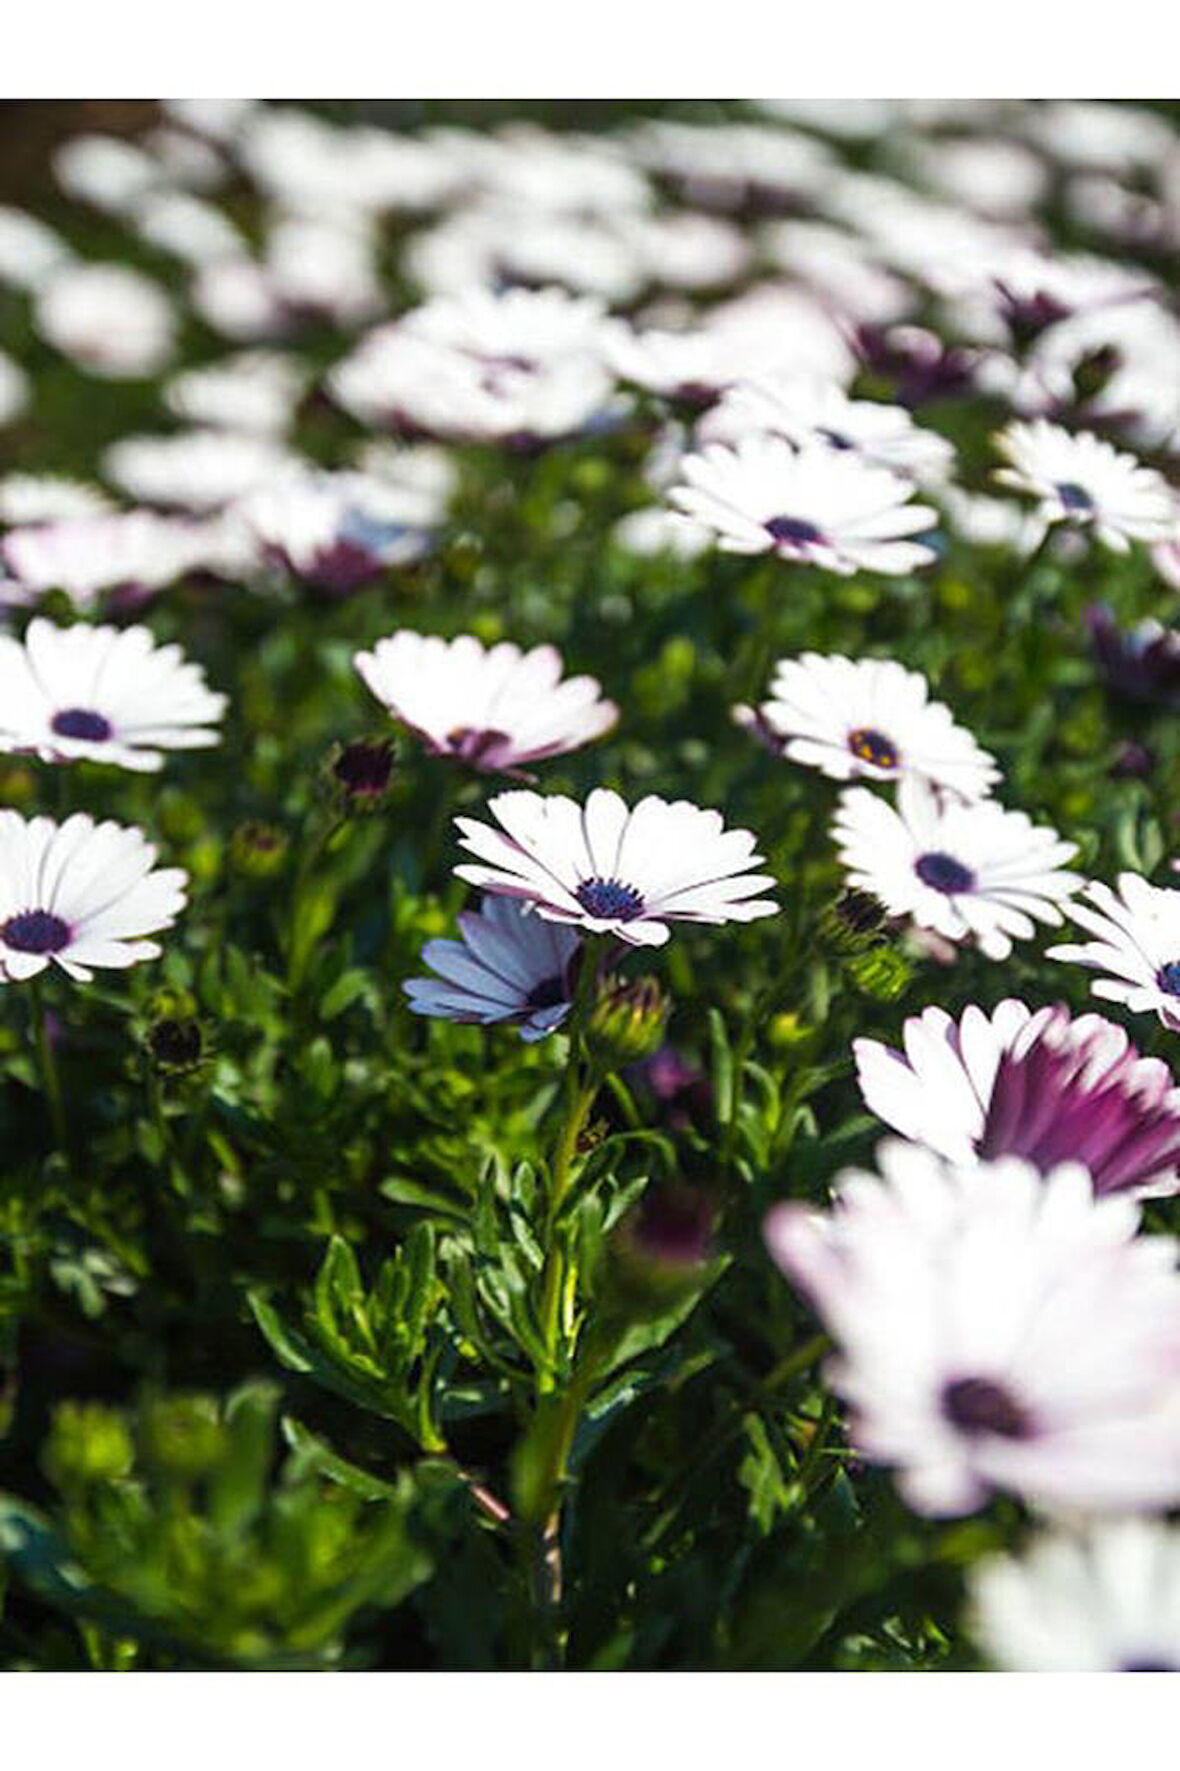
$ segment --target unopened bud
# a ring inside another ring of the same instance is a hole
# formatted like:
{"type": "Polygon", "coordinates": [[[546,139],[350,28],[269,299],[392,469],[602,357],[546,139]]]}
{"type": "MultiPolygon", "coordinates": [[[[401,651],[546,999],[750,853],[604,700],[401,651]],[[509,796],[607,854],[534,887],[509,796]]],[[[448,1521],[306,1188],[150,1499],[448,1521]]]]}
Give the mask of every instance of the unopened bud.
{"type": "Polygon", "coordinates": [[[857,989],[867,996],[879,1001],[890,1002],[901,996],[908,987],[911,979],[910,966],[904,957],[893,948],[882,945],[851,955],[846,962],[847,973],[857,989]]]}
{"type": "Polygon", "coordinates": [[[250,821],[238,826],[231,835],[229,847],[229,859],[232,869],[243,877],[255,880],[264,880],[274,877],[284,866],[289,840],[284,832],[266,823],[250,821]]]}
{"type": "Polygon", "coordinates": [[[879,944],[886,919],[885,910],[878,900],[865,891],[849,887],[823,911],[820,921],[820,934],[827,945],[836,952],[847,954],[857,953],[879,944]]]}
{"type": "Polygon", "coordinates": [[[624,1315],[637,1316],[660,1310],[696,1289],[710,1266],[717,1210],[715,1200],[702,1190],[682,1183],[655,1183],[648,1188],[638,1206],[627,1215],[610,1239],[607,1290],[611,1301],[624,1315]]]}
{"type": "Polygon", "coordinates": [[[1084,355],[1075,366],[1072,375],[1074,394],[1079,405],[1089,404],[1103,392],[1114,373],[1120,367],[1121,359],[1119,351],[1113,345],[1104,345],[1084,355]]]}
{"type": "Polygon", "coordinates": [[[129,1473],[133,1460],[132,1442],[122,1415],[115,1410],[96,1403],[64,1402],[55,1410],[50,1433],[42,1458],[46,1472],[60,1490],[76,1485],[117,1479],[129,1473]]]}
{"type": "Polygon", "coordinates": [[[153,1398],[145,1406],[140,1425],[141,1452],[145,1462],[165,1475],[184,1481],[193,1481],[207,1473],[222,1456],[224,1437],[217,1404],[212,1397],[195,1395],[153,1398]]]}
{"type": "Polygon", "coordinates": [[[391,739],[357,740],[346,745],[337,745],[329,752],[324,765],[329,788],[342,810],[354,815],[377,810],[385,803],[394,777],[395,749],[391,739]]]}
{"type": "Polygon", "coordinates": [[[662,1044],[670,1003],[655,979],[648,977],[626,983],[609,976],[602,981],[584,1032],[585,1043],[591,1059],[606,1069],[614,1070],[650,1057],[662,1044]]]}

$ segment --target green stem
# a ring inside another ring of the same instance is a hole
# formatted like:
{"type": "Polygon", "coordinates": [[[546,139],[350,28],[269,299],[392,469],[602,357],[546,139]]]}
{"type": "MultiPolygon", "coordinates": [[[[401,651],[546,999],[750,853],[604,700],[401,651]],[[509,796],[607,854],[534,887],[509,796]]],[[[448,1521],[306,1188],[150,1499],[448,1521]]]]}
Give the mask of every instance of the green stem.
{"type": "Polygon", "coordinates": [[[317,864],[346,820],[341,817],[325,819],[316,833],[305,843],[292,889],[291,911],[288,929],[287,980],[289,990],[294,995],[298,993],[316,941],[324,932],[310,915],[310,887],[315,883],[317,864]]]}
{"type": "Polygon", "coordinates": [[[581,1080],[577,1056],[572,1053],[565,1091],[566,1107],[550,1167],[550,1183],[545,1232],[546,1255],[543,1276],[541,1316],[543,1342],[546,1352],[546,1366],[540,1377],[540,1388],[544,1392],[555,1387],[555,1373],[562,1334],[562,1298],[565,1282],[565,1265],[557,1219],[571,1179],[579,1139],[598,1091],[599,1082],[596,1076],[581,1080]]]}
{"type": "Polygon", "coordinates": [[[47,1101],[56,1144],[69,1164],[71,1159],[60,1077],[48,1030],[43,991],[40,976],[34,976],[30,981],[30,1005],[34,1047],[43,1090],[47,1101]]]}
{"type": "Polygon", "coordinates": [[[542,1280],[541,1327],[546,1362],[538,1375],[538,1389],[543,1395],[555,1389],[558,1354],[562,1338],[562,1304],[566,1281],[565,1263],[558,1220],[572,1177],[580,1137],[603,1079],[601,1068],[591,1065],[583,1051],[581,1032],[598,990],[599,956],[594,942],[586,942],[572,1008],[568,1021],[569,1053],[563,1091],[564,1110],[549,1166],[549,1187],[543,1239],[545,1253],[542,1280]]]}

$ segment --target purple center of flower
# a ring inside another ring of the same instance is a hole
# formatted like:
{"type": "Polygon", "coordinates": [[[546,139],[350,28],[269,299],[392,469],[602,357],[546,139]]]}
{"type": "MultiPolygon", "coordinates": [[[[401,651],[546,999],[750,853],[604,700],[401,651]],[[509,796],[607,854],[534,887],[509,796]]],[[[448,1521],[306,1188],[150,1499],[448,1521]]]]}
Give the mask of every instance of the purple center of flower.
{"type": "Polygon", "coordinates": [[[58,712],[51,719],[51,729],[56,735],[71,739],[92,742],[103,742],[112,736],[112,725],[103,715],[93,710],[81,708],[69,708],[58,712]]]}
{"type": "Polygon", "coordinates": [[[643,915],[645,901],[635,888],[619,880],[594,877],[581,882],[576,889],[575,896],[582,907],[591,917],[613,921],[631,921],[643,915]]]}
{"type": "Polygon", "coordinates": [[[1057,495],[1066,511],[1089,512],[1094,509],[1094,502],[1089,492],[1076,482],[1061,482],[1056,485],[1057,495]]]}
{"type": "Polygon", "coordinates": [[[5,945],[16,951],[34,954],[56,953],[70,944],[71,929],[65,921],[48,911],[38,909],[19,913],[9,918],[0,928],[0,937],[5,945]]]}
{"type": "Polygon", "coordinates": [[[847,740],[850,751],[858,758],[882,769],[896,769],[900,760],[898,750],[889,738],[874,728],[860,728],[850,732],[847,740]]]}
{"type": "Polygon", "coordinates": [[[560,975],[538,982],[525,998],[525,1005],[531,1012],[557,1006],[569,1000],[569,990],[564,978],[560,975]]]}
{"type": "Polygon", "coordinates": [[[1134,1047],[1116,1057],[1100,1036],[1071,1037],[1068,1012],[1060,1008],[1033,1040],[1001,1055],[977,1151],[986,1161],[1014,1155],[1030,1161],[1044,1174],[1070,1158],[1089,1167],[1097,1194],[1105,1194],[1142,1185],[1172,1171],[1180,1158],[1180,1112],[1172,1103],[1170,1090],[1145,1087],[1145,1075],[1134,1047]]]}
{"type": "Polygon", "coordinates": [[[767,521],[764,525],[767,531],[776,542],[802,546],[819,544],[825,541],[822,532],[813,524],[805,520],[786,516],[777,516],[767,521]]]}
{"type": "Polygon", "coordinates": [[[1158,988],[1166,994],[1180,996],[1180,961],[1169,961],[1159,968],[1156,975],[1156,983],[1158,988]]]}
{"type": "Polygon", "coordinates": [[[1032,1424],[1025,1407],[1003,1386],[985,1377],[967,1377],[948,1381],[942,1390],[941,1405],[943,1416],[961,1432],[970,1437],[988,1434],[1010,1439],[1023,1439],[1031,1436],[1032,1424]]]}
{"type": "Polygon", "coordinates": [[[971,891],[975,884],[975,876],[969,868],[952,856],[940,851],[932,851],[921,855],[915,860],[914,867],[916,874],[925,885],[948,896],[971,891]]]}
{"type": "Polygon", "coordinates": [[[503,751],[511,742],[508,734],[498,730],[467,727],[456,727],[446,735],[446,743],[451,754],[475,767],[480,767],[489,760],[493,753],[503,751]]]}

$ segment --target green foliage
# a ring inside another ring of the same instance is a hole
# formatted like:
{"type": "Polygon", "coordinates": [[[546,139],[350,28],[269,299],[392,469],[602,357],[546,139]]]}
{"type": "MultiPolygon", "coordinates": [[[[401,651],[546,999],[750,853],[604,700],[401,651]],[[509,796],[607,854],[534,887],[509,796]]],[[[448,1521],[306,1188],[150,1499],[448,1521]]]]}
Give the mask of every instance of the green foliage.
{"type": "Polygon", "coordinates": [[[431,1564],[413,1524],[419,1496],[412,1478],[364,1495],[296,1450],[275,1471],[275,1414],[279,1392],[268,1383],[240,1387],[221,1406],[211,1397],[146,1397],[132,1422],[110,1408],[62,1406],[54,1417],[45,1461],[58,1498],[48,1511],[0,1494],[0,1550],[12,1575],[37,1598],[77,1619],[92,1665],[134,1665],[145,1650],[157,1664],[270,1669],[338,1665],[348,1624],[365,1608],[394,1606],[429,1576],[431,1564]]]}

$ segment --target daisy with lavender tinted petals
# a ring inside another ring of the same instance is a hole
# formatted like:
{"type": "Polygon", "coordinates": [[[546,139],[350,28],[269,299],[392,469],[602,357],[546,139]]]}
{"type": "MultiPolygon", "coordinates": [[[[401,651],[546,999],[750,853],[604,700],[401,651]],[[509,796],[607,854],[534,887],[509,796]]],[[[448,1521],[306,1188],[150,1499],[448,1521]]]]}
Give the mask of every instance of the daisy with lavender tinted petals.
{"type": "Polygon", "coordinates": [[[860,569],[899,575],[931,562],[933,549],[904,538],[935,525],[935,511],[909,502],[913,486],[890,472],[823,445],[813,444],[798,450],[778,436],[750,436],[730,448],[717,443],[683,459],[682,480],[669,494],[677,509],[715,532],[721,550],[748,554],[774,552],[782,558],[848,576],[860,569]]]}
{"type": "Polygon", "coordinates": [[[725,830],[721,814],[682,801],[670,802],[650,795],[631,808],[612,790],[596,789],[583,806],[570,798],[517,790],[500,794],[487,807],[502,829],[469,819],[456,819],[463,846],[480,858],[480,865],[459,865],[456,875],[481,889],[523,899],[545,919],[577,925],[593,934],[611,934],[630,945],[663,945],[669,937],[669,920],[714,924],[752,920],[777,913],[778,905],[754,894],[775,884],[774,878],[749,871],[760,863],[752,833],[741,829],[725,830]]]}
{"type": "Polygon", "coordinates": [[[461,941],[432,940],[422,949],[422,959],[438,975],[433,978],[411,978],[404,985],[412,1011],[421,1015],[486,1025],[505,1021],[518,1026],[522,1040],[533,1043],[547,1036],[565,1020],[572,1004],[574,989],[573,968],[582,941],[575,931],[539,917],[511,898],[487,897],[480,911],[462,913],[458,919],[461,941]]]}
{"type": "Polygon", "coordinates": [[[839,452],[849,452],[870,465],[885,468],[907,479],[923,481],[944,479],[954,462],[954,449],[946,439],[918,425],[906,407],[850,398],[837,383],[804,376],[782,376],[749,381],[730,388],[697,424],[698,441],[733,444],[750,435],[776,435],[799,447],[815,441],[839,452]]]}
{"type": "Polygon", "coordinates": [[[995,1666],[1013,1672],[1180,1672],[1180,1529],[1146,1518],[1095,1521],[1039,1535],[1022,1555],[987,1558],[969,1572],[972,1632],[995,1666]]]}
{"type": "Polygon", "coordinates": [[[1133,1012],[1155,1012],[1165,1027],[1180,1032],[1180,890],[1157,887],[1129,871],[1118,876],[1118,894],[1102,882],[1091,882],[1068,909],[1069,917],[1095,939],[1081,943],[1060,945],[1047,950],[1047,958],[1076,963],[1106,974],[1091,984],[1092,995],[1123,1004],[1133,1012]]]}
{"type": "Polygon", "coordinates": [[[562,658],[553,646],[539,646],[526,653],[507,641],[486,650],[474,636],[462,635],[450,641],[405,630],[378,642],[373,651],[355,655],[354,664],[363,681],[386,709],[419,737],[433,754],[451,756],[483,772],[518,774],[529,764],[576,749],[606,733],[617,721],[618,707],[601,697],[600,682],[590,676],[562,677],[562,658]]]}
{"type": "Polygon", "coordinates": [[[380,575],[385,569],[417,560],[430,549],[437,502],[433,497],[358,473],[342,472],[298,475],[252,494],[233,509],[257,543],[263,555],[296,577],[333,594],[345,594],[380,575]]]}
{"type": "Polygon", "coordinates": [[[1160,475],[1091,433],[1073,434],[1042,418],[1029,423],[1013,423],[995,437],[997,447],[1011,465],[996,472],[996,480],[1039,501],[1037,515],[1047,525],[1066,523],[1091,530],[1098,541],[1113,551],[1127,553],[1132,541],[1158,542],[1175,533],[1180,515],[1175,495],[1160,475]]]}
{"type": "Polygon", "coordinates": [[[200,666],[185,661],[178,645],[157,646],[149,629],[139,626],[121,629],[80,624],[62,630],[44,619],[33,619],[23,642],[0,635],[0,750],[33,751],[46,761],[66,762],[85,758],[139,771],[160,769],[165,749],[208,747],[220,741],[214,727],[224,711],[227,698],[208,689],[200,666]]]}
{"type": "Polygon", "coordinates": [[[86,607],[105,590],[144,596],[180,577],[194,565],[195,543],[193,531],[185,522],[138,510],[52,522],[14,529],[0,543],[0,560],[29,597],[51,590],[63,590],[77,606],[86,607]]]}
{"type": "Polygon", "coordinates": [[[987,800],[966,804],[943,800],[919,777],[902,777],[896,810],[866,788],[852,788],[842,793],[832,831],[849,872],[849,883],[874,894],[893,916],[910,916],[917,925],[955,942],[972,938],[987,958],[1007,959],[1014,940],[1032,937],[1035,920],[1059,926],[1062,920],[1059,904],[1082,885],[1081,877],[1061,867],[1077,853],[1076,844],[1061,840],[1052,828],[1033,825],[1027,815],[987,800]]]}
{"type": "Polygon", "coordinates": [[[856,660],[807,652],[799,658],[779,661],[768,698],[756,711],[734,709],[739,724],[757,724],[778,741],[784,755],[835,779],[891,780],[913,773],[968,800],[985,797],[1000,774],[992,759],[941,703],[930,701],[926,677],[891,660],[856,660]]]}
{"type": "Polygon", "coordinates": [[[214,511],[297,470],[302,463],[273,437],[243,432],[198,429],[165,436],[125,436],[111,446],[103,457],[103,472],[131,498],[150,504],[202,513],[214,511]]]}
{"type": "Polygon", "coordinates": [[[171,926],[185,903],[186,874],[180,869],[154,869],[157,851],[138,830],[75,813],[60,826],[45,816],[26,821],[16,811],[0,811],[0,983],[21,982],[55,964],[77,981],[90,980],[93,968],[123,968],[160,955],[159,944],[142,938],[171,926]]]}
{"type": "Polygon", "coordinates": [[[901,1052],[867,1037],[852,1041],[864,1104],[895,1131],[953,1161],[1021,1156],[1043,1173],[1070,1159],[1088,1167],[1097,1193],[1171,1194],[1180,1188],[1180,1092],[1168,1067],[1158,1059],[1140,1057],[1122,1028],[1094,1014],[1071,1019],[1064,1007],[1047,1007],[1033,1013],[1022,1001],[1007,999],[990,1014],[971,1004],[957,1020],[933,1005],[904,1022],[901,1052]]]}
{"type": "Polygon", "coordinates": [[[766,1241],[776,1263],[809,1298],[838,1346],[829,1381],[851,1409],[851,1440],[863,1457],[892,1467],[905,1502],[923,1515],[954,1516],[977,1510],[996,1489],[1043,1507],[1101,1510],[1166,1509],[1180,1503],[1180,1281],[1173,1238],[1137,1235],[1139,1210],[1127,1197],[1094,1198],[1090,1176],[1077,1164],[1064,1164],[1045,1176],[1018,1158],[956,1166],[917,1146],[892,1142],[878,1150],[879,1175],[850,1169],[837,1179],[834,1210],[824,1214],[794,1203],[777,1207],[766,1221],[766,1241]]]}

